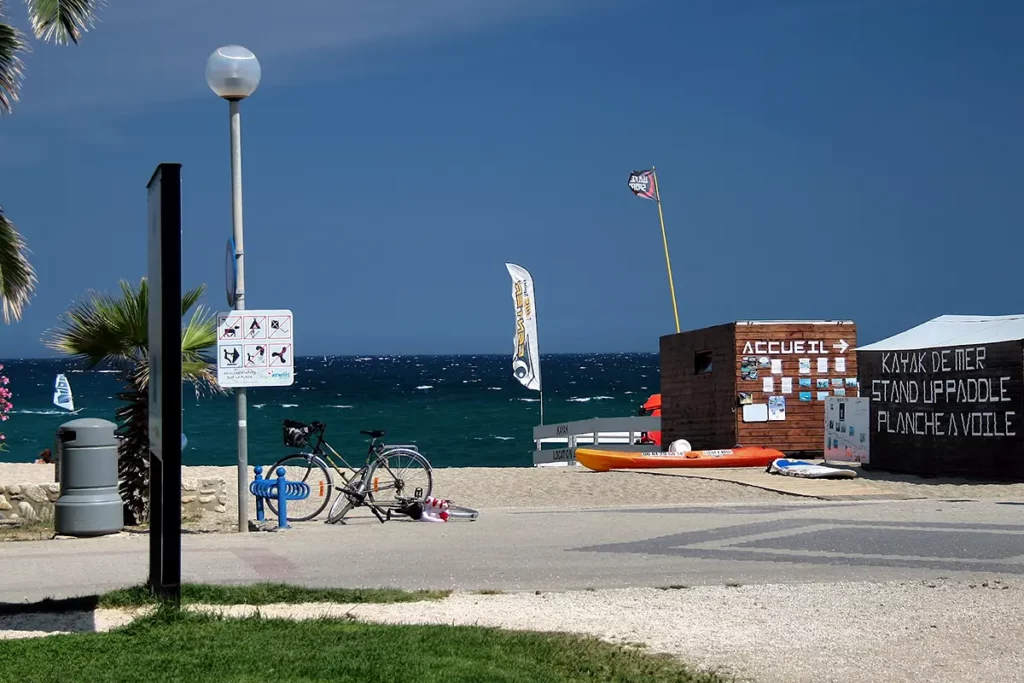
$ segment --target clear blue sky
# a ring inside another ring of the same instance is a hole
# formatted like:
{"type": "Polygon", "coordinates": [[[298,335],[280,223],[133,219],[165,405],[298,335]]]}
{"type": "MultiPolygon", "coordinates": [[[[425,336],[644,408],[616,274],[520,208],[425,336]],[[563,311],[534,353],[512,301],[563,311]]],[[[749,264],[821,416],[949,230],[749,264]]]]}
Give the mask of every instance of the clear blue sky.
{"type": "MultiPolygon", "coordinates": [[[[185,284],[209,283],[206,304],[224,308],[224,243],[230,232],[227,107],[204,84],[204,60],[218,44],[243,43],[261,58],[264,82],[243,108],[246,245],[249,307],[295,309],[300,354],[511,352],[514,323],[506,259],[528,267],[536,279],[542,351],[657,350],[658,336],[674,330],[655,205],[628,192],[628,171],[658,165],[683,329],[748,318],[849,318],[859,323],[861,342],[876,340],[943,313],[1021,313],[1024,208],[1024,2],[991,0],[378,0],[371,3],[342,0],[183,0],[167,3],[111,0],[78,49],[36,44],[29,58],[22,104],[0,124],[0,202],[29,240],[41,284],[21,323],[0,327],[0,357],[48,355],[38,339],[70,302],[90,289],[113,290],[119,278],[138,279],[145,271],[145,184],[158,161],[183,163],[185,284]]],[[[24,6],[11,2],[10,12],[23,23],[24,6]]]]}

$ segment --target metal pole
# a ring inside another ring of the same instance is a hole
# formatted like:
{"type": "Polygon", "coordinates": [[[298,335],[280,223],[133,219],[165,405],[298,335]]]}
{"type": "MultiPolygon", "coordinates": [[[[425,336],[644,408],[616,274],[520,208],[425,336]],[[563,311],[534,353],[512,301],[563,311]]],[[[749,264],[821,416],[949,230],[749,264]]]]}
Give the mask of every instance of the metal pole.
{"type": "MultiPolygon", "coordinates": [[[[244,260],[241,153],[240,109],[238,100],[231,100],[229,104],[230,120],[231,176],[233,236],[234,240],[236,265],[235,300],[234,310],[240,311],[245,310],[244,260]]],[[[247,444],[247,397],[245,388],[238,388],[235,393],[236,397],[238,458],[237,463],[238,513],[238,532],[248,532],[248,499],[247,476],[248,463],[247,444]]]]}
{"type": "Polygon", "coordinates": [[[544,426],[544,407],[543,394],[543,390],[540,390],[539,394],[540,412],[540,424],[544,426]]]}

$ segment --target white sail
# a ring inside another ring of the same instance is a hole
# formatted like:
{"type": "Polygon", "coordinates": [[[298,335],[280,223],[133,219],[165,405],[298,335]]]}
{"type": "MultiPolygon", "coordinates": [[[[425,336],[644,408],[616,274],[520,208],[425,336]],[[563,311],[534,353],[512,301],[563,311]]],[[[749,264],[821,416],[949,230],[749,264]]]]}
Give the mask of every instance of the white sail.
{"type": "Polygon", "coordinates": [[[53,402],[56,406],[71,412],[75,412],[73,395],[71,389],[69,381],[63,373],[56,376],[53,398],[53,402]]]}
{"type": "Polygon", "coordinates": [[[512,296],[515,308],[516,322],[516,329],[514,337],[513,370],[515,377],[528,389],[541,391],[541,377],[539,357],[539,345],[537,335],[537,315],[532,275],[525,269],[515,264],[505,263],[506,267],[513,281],[512,296]]]}

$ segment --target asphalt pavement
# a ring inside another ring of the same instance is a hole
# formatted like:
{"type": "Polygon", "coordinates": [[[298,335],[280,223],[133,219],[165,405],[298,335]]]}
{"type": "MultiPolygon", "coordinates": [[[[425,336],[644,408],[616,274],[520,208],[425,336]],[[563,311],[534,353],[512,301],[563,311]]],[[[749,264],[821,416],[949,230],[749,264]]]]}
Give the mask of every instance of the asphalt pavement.
{"type": "MultiPolygon", "coordinates": [[[[185,534],[183,538],[183,581],[217,583],[285,582],[310,586],[379,587],[521,591],[555,591],[576,589],[919,579],[1015,576],[1024,573],[1024,502],[915,500],[911,501],[823,502],[570,510],[482,510],[478,521],[437,524],[393,521],[382,525],[371,517],[356,517],[345,527],[312,522],[279,532],[185,534]]],[[[144,534],[120,534],[112,537],[4,543],[0,601],[9,603],[94,594],[145,582],[148,571],[148,537],[144,534]]]]}

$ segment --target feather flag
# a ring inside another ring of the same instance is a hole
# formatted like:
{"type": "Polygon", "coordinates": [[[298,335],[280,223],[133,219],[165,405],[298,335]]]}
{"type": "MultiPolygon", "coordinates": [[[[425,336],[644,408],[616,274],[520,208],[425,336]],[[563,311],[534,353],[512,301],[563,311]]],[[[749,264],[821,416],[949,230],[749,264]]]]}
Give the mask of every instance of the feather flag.
{"type": "Polygon", "coordinates": [[[538,348],[536,306],[534,298],[534,288],[532,276],[526,269],[516,264],[506,263],[506,267],[513,281],[512,296],[515,308],[516,324],[512,362],[513,372],[518,381],[530,390],[541,391],[541,378],[538,348]]]}

